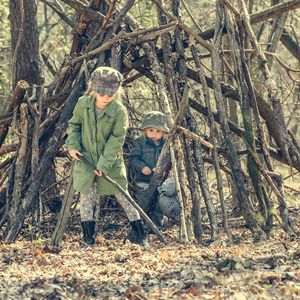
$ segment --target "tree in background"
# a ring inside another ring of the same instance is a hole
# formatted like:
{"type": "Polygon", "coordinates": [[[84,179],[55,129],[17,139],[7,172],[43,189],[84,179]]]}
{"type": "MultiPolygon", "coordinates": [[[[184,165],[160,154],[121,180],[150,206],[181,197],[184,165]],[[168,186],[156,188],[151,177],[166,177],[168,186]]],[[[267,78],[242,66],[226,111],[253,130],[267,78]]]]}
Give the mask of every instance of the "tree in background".
{"type": "Polygon", "coordinates": [[[13,57],[12,66],[12,86],[14,90],[18,81],[25,80],[31,87],[34,83],[39,86],[42,84],[42,80],[39,47],[39,35],[37,23],[37,6],[35,0],[9,0],[10,15],[9,17],[11,29],[11,44],[13,57]]]}
{"type": "Polygon", "coordinates": [[[1,18],[0,27],[0,85],[0,115],[4,112],[6,107],[9,100],[8,97],[11,91],[10,79],[11,73],[11,48],[9,44],[10,38],[10,26],[8,16],[9,14],[8,1],[4,0],[0,2],[0,20],[1,18]]]}

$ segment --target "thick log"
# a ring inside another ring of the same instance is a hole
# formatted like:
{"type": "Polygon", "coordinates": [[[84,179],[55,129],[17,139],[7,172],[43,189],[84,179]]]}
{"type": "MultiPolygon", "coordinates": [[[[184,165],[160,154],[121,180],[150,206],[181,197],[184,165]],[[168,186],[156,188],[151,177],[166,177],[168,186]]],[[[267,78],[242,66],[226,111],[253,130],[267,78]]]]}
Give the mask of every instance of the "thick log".
{"type": "Polygon", "coordinates": [[[22,200],[21,195],[23,184],[23,178],[25,173],[26,165],[28,157],[27,158],[28,135],[28,122],[29,124],[28,115],[28,107],[26,103],[22,103],[20,110],[21,111],[20,116],[20,124],[18,130],[20,131],[19,135],[20,145],[17,158],[15,164],[15,169],[14,176],[12,181],[14,185],[11,197],[12,197],[12,201],[11,206],[9,212],[7,210],[8,216],[8,227],[11,225],[16,215],[18,209],[22,200]]]}
{"type": "MultiPolygon", "coordinates": [[[[191,107],[200,113],[206,116],[208,116],[208,112],[206,107],[204,106],[199,102],[193,99],[190,99],[190,107],[191,107]]],[[[270,147],[269,148],[269,149],[271,157],[284,164],[288,165],[288,163],[281,154],[281,152],[274,148],[270,147]]],[[[245,133],[243,129],[237,126],[236,124],[229,120],[227,120],[230,130],[234,133],[240,137],[244,137],[245,133]]],[[[217,113],[213,113],[214,119],[216,122],[220,124],[220,119],[217,113]]],[[[296,164],[292,165],[297,169],[299,170],[299,169],[296,164]]],[[[257,139],[255,144],[259,145],[259,141],[257,139]]],[[[261,154],[261,150],[257,149],[257,152],[261,154]]],[[[240,153],[245,155],[245,152],[240,153]]]]}
{"type": "MultiPolygon", "coordinates": [[[[276,142],[279,147],[281,144],[281,139],[282,139],[279,126],[276,120],[275,115],[270,106],[256,90],[254,90],[259,112],[262,117],[266,122],[267,127],[270,133],[276,142]]],[[[227,84],[221,81],[221,87],[222,93],[224,97],[228,97],[236,101],[240,102],[240,98],[238,92],[238,90],[227,84]]],[[[188,68],[188,77],[196,81],[201,83],[196,71],[188,68]]],[[[291,161],[294,168],[300,171],[300,162],[295,155],[291,155],[291,161]]],[[[208,86],[212,89],[212,81],[210,77],[206,77],[206,81],[208,86]]],[[[293,154],[293,149],[289,148],[290,153],[293,154]]],[[[285,156],[284,155],[284,159],[289,163],[285,156]]]]}
{"type": "MultiPolygon", "coordinates": [[[[92,21],[88,14],[82,14],[80,17],[80,18],[74,27],[72,31],[72,33],[74,36],[78,35],[80,36],[86,34],[86,31],[89,25],[92,21]]],[[[98,0],[94,0],[96,1],[89,1],[88,6],[85,6],[92,9],[95,11],[98,11],[100,7],[102,1],[98,0]]],[[[72,54],[72,51],[71,52],[72,54]]]]}
{"type": "MultiPolygon", "coordinates": [[[[277,185],[276,187],[276,185],[273,181],[260,162],[251,148],[247,143],[245,139],[244,141],[251,156],[252,156],[260,170],[263,175],[270,186],[272,190],[276,196],[279,202],[279,209],[282,220],[281,226],[286,232],[292,236],[296,236],[296,234],[292,226],[289,216],[289,214],[283,191],[282,192],[281,187],[276,181],[277,185]]],[[[282,182],[281,174],[280,176],[279,175],[280,179],[282,182]]]]}

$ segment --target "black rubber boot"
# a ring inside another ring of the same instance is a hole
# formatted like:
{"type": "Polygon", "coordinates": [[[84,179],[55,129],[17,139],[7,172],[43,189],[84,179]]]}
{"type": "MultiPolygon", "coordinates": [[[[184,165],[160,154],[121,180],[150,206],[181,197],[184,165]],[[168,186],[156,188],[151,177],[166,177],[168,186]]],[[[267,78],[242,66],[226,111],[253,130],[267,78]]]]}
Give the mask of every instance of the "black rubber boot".
{"type": "Polygon", "coordinates": [[[95,240],[93,236],[95,231],[95,221],[87,221],[85,222],[81,222],[83,231],[83,235],[84,237],[83,239],[84,243],[92,247],[95,245],[95,240]]]}
{"type": "Polygon", "coordinates": [[[131,225],[133,230],[136,232],[137,238],[136,240],[137,244],[143,245],[146,247],[144,248],[150,249],[150,244],[149,246],[148,242],[146,238],[146,235],[144,227],[143,220],[141,219],[139,220],[138,220],[130,222],[131,225]]]}

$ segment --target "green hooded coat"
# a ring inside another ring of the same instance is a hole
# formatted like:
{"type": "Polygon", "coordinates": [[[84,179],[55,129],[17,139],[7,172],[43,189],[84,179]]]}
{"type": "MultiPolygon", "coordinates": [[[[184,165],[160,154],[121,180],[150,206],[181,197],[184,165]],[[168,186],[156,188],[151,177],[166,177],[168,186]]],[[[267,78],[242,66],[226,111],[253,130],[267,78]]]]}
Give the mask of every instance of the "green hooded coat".
{"type": "MultiPolygon", "coordinates": [[[[103,111],[98,116],[96,121],[95,116],[95,96],[92,94],[85,95],[78,100],[73,112],[73,116],[69,122],[69,135],[66,141],[67,149],[70,150],[74,149],[80,151],[87,160],[94,165],[102,172],[118,183],[123,189],[127,190],[126,170],[123,158],[122,147],[124,143],[126,130],[127,118],[127,112],[125,107],[115,99],[108,103],[103,111]]],[[[119,191],[101,177],[96,175],[93,170],[82,162],[76,160],[73,174],[74,184],[74,189],[82,193],[87,193],[94,179],[96,179],[97,187],[97,193],[101,195],[117,194],[119,191]]]]}

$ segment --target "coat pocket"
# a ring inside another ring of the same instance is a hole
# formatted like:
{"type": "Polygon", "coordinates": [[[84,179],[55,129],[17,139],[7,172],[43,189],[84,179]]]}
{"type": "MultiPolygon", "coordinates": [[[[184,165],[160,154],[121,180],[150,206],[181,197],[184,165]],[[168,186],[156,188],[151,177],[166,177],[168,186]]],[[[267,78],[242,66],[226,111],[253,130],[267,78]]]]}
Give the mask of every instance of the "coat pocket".
{"type": "Polygon", "coordinates": [[[113,168],[117,168],[121,166],[123,158],[121,157],[117,157],[115,161],[112,166],[113,168]]]}
{"type": "Polygon", "coordinates": [[[100,129],[98,129],[102,132],[100,134],[105,140],[106,141],[107,141],[112,132],[113,128],[113,124],[114,124],[112,119],[109,119],[101,123],[100,129]]]}
{"type": "Polygon", "coordinates": [[[144,149],[143,150],[143,154],[142,159],[143,157],[144,161],[149,162],[150,160],[150,162],[154,160],[154,152],[155,150],[150,148],[146,148],[144,149]]]}

